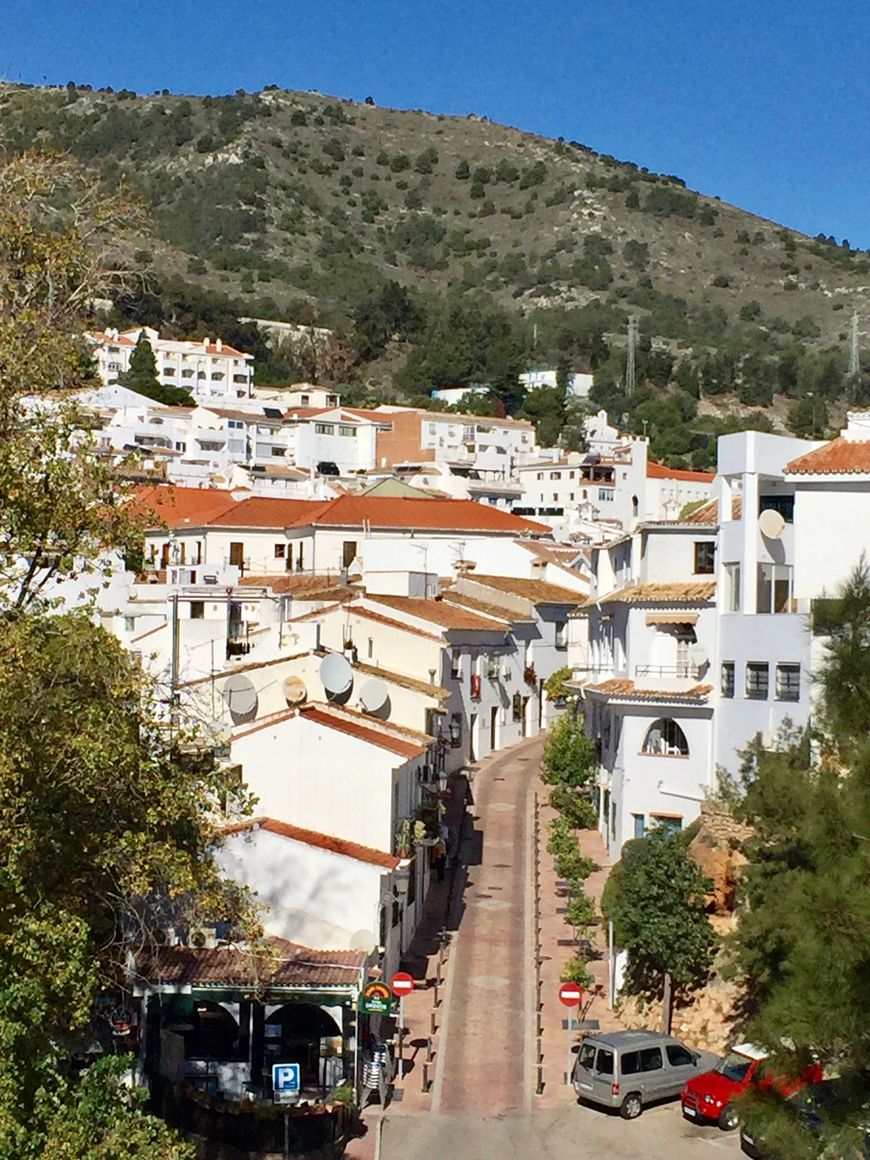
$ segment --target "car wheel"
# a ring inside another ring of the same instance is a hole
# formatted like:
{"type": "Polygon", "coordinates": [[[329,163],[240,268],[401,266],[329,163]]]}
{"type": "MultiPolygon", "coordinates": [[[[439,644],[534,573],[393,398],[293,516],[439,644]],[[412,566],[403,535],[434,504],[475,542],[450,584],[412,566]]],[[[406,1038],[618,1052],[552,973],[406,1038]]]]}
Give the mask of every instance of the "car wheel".
{"type": "Polygon", "coordinates": [[[636,1093],[631,1093],[625,1097],[620,1108],[620,1115],[627,1120],[632,1120],[639,1117],[642,1113],[643,1107],[642,1101],[640,1095],[636,1093]]]}
{"type": "Polygon", "coordinates": [[[731,1105],[726,1105],[721,1111],[718,1118],[718,1126],[724,1131],[732,1131],[738,1127],[739,1120],[737,1110],[731,1105]]]}

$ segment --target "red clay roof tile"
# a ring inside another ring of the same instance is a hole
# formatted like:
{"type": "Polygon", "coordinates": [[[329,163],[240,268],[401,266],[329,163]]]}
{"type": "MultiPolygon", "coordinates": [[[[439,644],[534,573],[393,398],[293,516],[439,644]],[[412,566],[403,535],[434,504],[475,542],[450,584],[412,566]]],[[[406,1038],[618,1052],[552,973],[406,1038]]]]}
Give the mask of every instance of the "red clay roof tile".
{"type": "Polygon", "coordinates": [[[396,869],[401,859],[391,854],[340,838],[324,834],[268,817],[256,817],[240,823],[225,827],[221,832],[225,836],[260,830],[336,854],[390,870],[396,869]]]}
{"type": "Polygon", "coordinates": [[[851,440],[841,436],[822,446],[789,462],[784,469],[784,473],[792,475],[805,474],[870,474],[870,441],[851,440]]]}

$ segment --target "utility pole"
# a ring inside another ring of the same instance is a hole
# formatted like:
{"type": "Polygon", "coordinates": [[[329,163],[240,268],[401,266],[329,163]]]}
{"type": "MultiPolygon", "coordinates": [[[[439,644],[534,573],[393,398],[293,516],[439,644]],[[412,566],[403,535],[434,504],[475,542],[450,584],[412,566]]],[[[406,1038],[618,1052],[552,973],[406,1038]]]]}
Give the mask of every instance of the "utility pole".
{"type": "Polygon", "coordinates": [[[851,318],[850,354],[848,375],[851,381],[856,381],[860,375],[859,336],[858,325],[858,314],[856,310],[851,318]]]}
{"type": "Polygon", "coordinates": [[[632,396],[634,392],[636,383],[636,346],[638,335],[638,315],[630,315],[628,319],[628,340],[625,388],[627,396],[632,396]]]}

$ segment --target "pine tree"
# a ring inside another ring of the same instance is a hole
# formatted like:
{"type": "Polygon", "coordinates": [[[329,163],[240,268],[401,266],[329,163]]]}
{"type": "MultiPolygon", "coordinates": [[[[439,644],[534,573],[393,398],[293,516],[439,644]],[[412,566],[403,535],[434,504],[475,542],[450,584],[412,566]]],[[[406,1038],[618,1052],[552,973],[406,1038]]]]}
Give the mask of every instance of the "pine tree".
{"type": "Polygon", "coordinates": [[[163,384],[158,380],[156,359],[150,342],[144,330],[142,330],[130,359],[129,369],[117,375],[119,384],[165,405],[187,405],[193,402],[189,394],[181,388],[163,384]]]}

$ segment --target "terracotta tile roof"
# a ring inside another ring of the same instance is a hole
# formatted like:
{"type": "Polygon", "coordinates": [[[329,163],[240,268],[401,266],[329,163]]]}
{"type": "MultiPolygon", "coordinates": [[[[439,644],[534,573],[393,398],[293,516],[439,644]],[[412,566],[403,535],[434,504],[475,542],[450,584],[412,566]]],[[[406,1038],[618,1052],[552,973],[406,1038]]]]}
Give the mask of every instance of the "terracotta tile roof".
{"type": "Polygon", "coordinates": [[[679,481],[691,481],[712,483],[715,478],[715,473],[672,468],[655,462],[647,462],[647,478],[656,479],[673,479],[679,481]]]}
{"type": "Polygon", "coordinates": [[[851,440],[841,436],[822,446],[789,462],[784,469],[784,474],[796,475],[825,474],[870,474],[870,441],[851,440]]]}
{"type": "Polygon", "coordinates": [[[240,823],[223,828],[221,832],[224,836],[260,830],[297,842],[385,869],[395,870],[401,861],[399,857],[340,838],[324,834],[267,817],[256,817],[240,823]]]}
{"type": "Polygon", "coordinates": [[[208,404],[201,404],[202,408],[222,418],[241,420],[247,423],[262,424],[273,426],[280,426],[282,421],[280,418],[267,416],[264,411],[231,409],[212,406],[208,404]]]}
{"type": "Polygon", "coordinates": [[[581,686],[584,692],[588,691],[605,694],[611,697],[617,697],[635,700],[656,702],[663,701],[705,701],[712,690],[711,685],[697,685],[683,692],[677,692],[669,690],[652,690],[636,687],[635,682],[629,679],[614,678],[597,684],[585,684],[581,686]]]}
{"type": "MultiPolygon", "coordinates": [[[[676,522],[686,524],[712,526],[718,525],[718,501],[714,499],[703,504],[694,510],[690,514],[676,522]]],[[[732,500],[732,507],[731,520],[739,520],[742,515],[742,498],[736,495],[732,500]]]]}
{"type": "Polygon", "coordinates": [[[313,522],[312,517],[332,501],[325,501],[289,499],[275,497],[251,497],[237,503],[208,521],[209,526],[282,529],[297,526],[305,527],[313,522]]]}
{"type": "Polygon", "coordinates": [[[136,972],[140,979],[165,985],[221,986],[291,988],[355,987],[359,984],[367,955],[364,951],[311,949],[280,939],[270,939],[263,953],[231,947],[221,947],[210,949],[179,946],[163,947],[137,961],[136,972]]]}
{"type": "Polygon", "coordinates": [[[380,678],[386,682],[392,684],[428,695],[440,701],[448,700],[452,694],[450,690],[438,685],[404,675],[380,667],[354,661],[352,668],[364,675],[380,678]]]}
{"type": "Polygon", "coordinates": [[[406,739],[417,744],[425,747],[432,743],[434,737],[393,721],[374,718],[363,712],[352,708],[348,705],[340,705],[336,703],[326,703],[319,706],[324,710],[340,719],[346,719],[360,723],[365,726],[371,726],[406,739]]]}
{"type": "Polygon", "coordinates": [[[182,487],[171,485],[136,488],[130,502],[130,510],[135,515],[141,515],[146,518],[154,517],[154,526],[164,525],[174,528],[186,525],[200,526],[221,513],[238,506],[230,491],[182,487]]]}
{"type": "MultiPolygon", "coordinates": [[[[387,750],[398,756],[408,759],[423,755],[428,747],[429,738],[421,742],[398,736],[395,729],[388,731],[377,727],[379,723],[376,719],[347,711],[337,712],[336,707],[317,704],[309,704],[302,707],[299,712],[303,718],[387,750]]],[[[411,731],[401,731],[422,739],[425,735],[415,734],[411,731]]]]}
{"type": "Polygon", "coordinates": [[[582,593],[570,590],[543,580],[496,576],[473,573],[468,578],[476,583],[527,599],[536,604],[543,603],[569,604],[573,606],[584,602],[588,598],[582,593]]]}
{"type": "Polygon", "coordinates": [[[392,497],[345,494],[324,505],[312,521],[317,526],[339,526],[360,527],[366,524],[372,527],[423,530],[468,531],[518,534],[527,533],[551,536],[550,528],[474,500],[392,497]]]}
{"type": "Polygon", "coordinates": [[[501,631],[497,625],[468,610],[440,600],[428,600],[410,597],[379,595],[365,596],[367,600],[439,626],[448,630],[483,631],[501,631]]]}
{"type": "Polygon", "coordinates": [[[521,614],[513,613],[507,609],[468,595],[449,590],[444,593],[444,602],[465,608],[472,612],[494,619],[505,625],[520,623],[532,623],[531,619],[521,614]]]}
{"type": "Polygon", "coordinates": [[[354,605],[345,609],[345,613],[349,613],[362,618],[433,641],[439,644],[444,644],[442,637],[389,617],[383,615],[370,609],[354,605]]]}
{"type": "Polygon", "coordinates": [[[290,594],[302,601],[311,600],[327,600],[338,601],[351,599],[356,594],[336,576],[286,573],[287,574],[247,574],[239,580],[241,585],[246,586],[269,587],[273,592],[290,594]]]}
{"type": "Polygon", "coordinates": [[[584,608],[596,603],[606,604],[611,603],[663,603],[667,604],[690,603],[706,603],[714,598],[716,587],[715,581],[689,581],[691,582],[650,583],[630,586],[604,596],[598,601],[593,599],[585,602],[584,608]]]}

